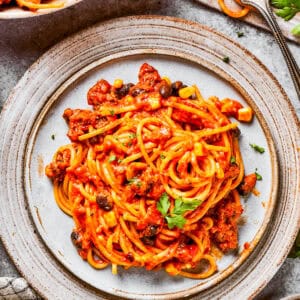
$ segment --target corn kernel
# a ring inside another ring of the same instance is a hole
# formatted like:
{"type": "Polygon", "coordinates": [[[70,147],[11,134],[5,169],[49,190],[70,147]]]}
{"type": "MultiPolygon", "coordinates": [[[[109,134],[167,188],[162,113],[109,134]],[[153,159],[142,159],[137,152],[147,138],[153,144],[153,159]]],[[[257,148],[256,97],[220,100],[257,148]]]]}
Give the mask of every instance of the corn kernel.
{"type": "Polygon", "coordinates": [[[122,87],[123,85],[123,80],[121,79],[118,79],[114,80],[113,86],[118,89],[122,87]]]}
{"type": "Polygon", "coordinates": [[[171,86],[172,83],[170,79],[168,78],[170,77],[165,76],[160,79],[165,80],[168,85],[171,86]]]}
{"type": "Polygon", "coordinates": [[[182,88],[179,90],[179,96],[184,99],[186,99],[190,97],[195,94],[195,88],[193,86],[190,86],[182,88]]]}
{"type": "Polygon", "coordinates": [[[250,122],[252,120],[253,116],[253,112],[251,108],[249,107],[245,107],[247,108],[242,108],[238,110],[238,120],[242,122],[250,122]]]}
{"type": "Polygon", "coordinates": [[[167,273],[173,276],[174,276],[178,275],[180,271],[176,268],[174,266],[172,263],[169,263],[166,267],[165,269],[167,273]]]}
{"type": "Polygon", "coordinates": [[[224,172],[219,163],[216,163],[216,176],[219,180],[220,179],[224,178],[224,172]]]}
{"type": "Polygon", "coordinates": [[[148,100],[148,102],[153,110],[157,109],[161,107],[160,98],[156,97],[149,97],[148,100]]]}
{"type": "Polygon", "coordinates": [[[108,212],[103,215],[103,217],[108,227],[113,227],[117,225],[117,222],[114,211],[113,210],[109,212],[108,212]]]}
{"type": "Polygon", "coordinates": [[[117,275],[118,273],[117,269],[117,265],[116,264],[112,264],[112,273],[113,275],[117,275]]]}

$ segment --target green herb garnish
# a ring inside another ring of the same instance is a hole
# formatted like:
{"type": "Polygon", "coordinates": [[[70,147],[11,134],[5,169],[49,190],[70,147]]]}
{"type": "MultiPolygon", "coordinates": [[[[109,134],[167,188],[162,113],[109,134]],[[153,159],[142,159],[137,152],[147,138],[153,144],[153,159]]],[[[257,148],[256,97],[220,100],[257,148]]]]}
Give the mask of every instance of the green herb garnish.
{"type": "Polygon", "coordinates": [[[110,115],[114,116],[115,112],[114,110],[111,110],[109,111],[110,115]]]}
{"type": "Polygon", "coordinates": [[[53,140],[55,140],[55,135],[53,133],[51,136],[52,141],[53,140]]]}
{"type": "Polygon", "coordinates": [[[298,0],[272,0],[272,5],[276,8],[277,8],[275,12],[277,16],[281,17],[282,18],[286,21],[290,20],[291,19],[299,12],[300,12],[300,1],[298,0]]]}
{"type": "Polygon", "coordinates": [[[170,229],[173,229],[174,227],[183,228],[186,222],[186,219],[181,215],[174,215],[172,216],[167,216],[165,217],[167,221],[169,230],[170,229]]]}
{"type": "Polygon", "coordinates": [[[175,201],[174,208],[172,212],[168,213],[168,211],[170,207],[170,203],[168,195],[165,192],[160,198],[158,203],[157,204],[157,209],[160,211],[167,221],[168,227],[170,229],[174,228],[175,226],[179,228],[183,228],[184,224],[186,223],[186,219],[184,218],[184,214],[188,211],[196,209],[196,208],[203,202],[197,199],[196,199],[186,202],[184,202],[182,198],[179,198],[175,199],[175,201]]]}
{"type": "Polygon", "coordinates": [[[115,155],[111,155],[108,160],[110,163],[116,160],[116,156],[115,155]]]}
{"type": "Polygon", "coordinates": [[[135,184],[139,189],[142,185],[142,182],[136,177],[134,177],[130,179],[129,178],[127,184],[130,185],[135,184]]]}
{"type": "Polygon", "coordinates": [[[262,147],[255,144],[249,144],[254,150],[262,154],[263,153],[265,152],[265,149],[262,147]]]}
{"type": "Polygon", "coordinates": [[[170,206],[170,203],[169,198],[167,194],[168,193],[163,193],[159,200],[159,202],[157,202],[157,206],[158,212],[159,210],[164,217],[167,215],[168,210],[170,206]]]}
{"type": "Polygon", "coordinates": [[[256,178],[256,179],[260,181],[261,180],[263,179],[261,175],[259,173],[255,172],[256,178]]]}
{"type": "Polygon", "coordinates": [[[167,157],[163,154],[160,154],[160,157],[162,160],[166,158],[167,157]]]}
{"type": "Polygon", "coordinates": [[[292,34],[298,36],[300,36],[300,24],[299,24],[295,26],[291,31],[292,34]]]}
{"type": "Polygon", "coordinates": [[[231,156],[230,161],[231,164],[236,164],[236,158],[233,156],[231,156]]]}
{"type": "Polygon", "coordinates": [[[238,39],[239,38],[244,36],[244,33],[242,32],[237,32],[238,39]]]}

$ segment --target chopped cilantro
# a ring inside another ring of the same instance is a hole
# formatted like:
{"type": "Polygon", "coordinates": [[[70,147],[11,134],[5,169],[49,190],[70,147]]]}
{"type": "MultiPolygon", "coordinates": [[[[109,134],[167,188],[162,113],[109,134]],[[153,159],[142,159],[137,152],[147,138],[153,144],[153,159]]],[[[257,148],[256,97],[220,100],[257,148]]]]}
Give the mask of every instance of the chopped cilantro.
{"type": "Polygon", "coordinates": [[[244,36],[244,33],[242,32],[237,32],[238,39],[239,38],[244,36]]]}
{"type": "Polygon", "coordinates": [[[51,136],[52,141],[53,140],[55,140],[55,135],[53,133],[51,136]]]}
{"type": "Polygon", "coordinates": [[[181,215],[190,210],[193,210],[197,208],[201,203],[201,201],[197,199],[192,200],[187,202],[184,202],[182,198],[177,198],[176,200],[175,198],[175,203],[174,208],[172,212],[172,214],[181,215]]]}
{"type": "Polygon", "coordinates": [[[183,228],[184,224],[185,226],[186,220],[182,215],[174,215],[172,216],[167,216],[166,219],[168,224],[168,228],[171,229],[173,229],[176,225],[179,228],[183,228]]]}
{"type": "Polygon", "coordinates": [[[115,155],[111,155],[108,160],[110,163],[116,160],[116,156],[115,155]]]}
{"type": "Polygon", "coordinates": [[[160,154],[160,157],[162,160],[166,158],[167,157],[163,154],[160,154]]]}
{"type": "Polygon", "coordinates": [[[167,193],[163,193],[159,200],[159,202],[157,202],[157,207],[158,211],[160,211],[164,217],[165,215],[166,217],[169,207],[170,207],[170,203],[169,198],[167,193]]]}
{"type": "Polygon", "coordinates": [[[256,179],[260,181],[261,180],[263,179],[261,175],[259,173],[255,172],[256,178],[256,179]]]}
{"type": "Polygon", "coordinates": [[[264,154],[265,150],[263,147],[259,146],[256,144],[250,144],[251,147],[256,151],[262,154],[263,152],[264,154]]]}
{"type": "Polygon", "coordinates": [[[174,228],[176,226],[179,228],[183,228],[184,224],[186,223],[186,219],[184,217],[184,213],[188,211],[196,209],[201,203],[201,201],[197,199],[185,202],[182,198],[179,198],[175,199],[174,207],[172,212],[168,214],[168,211],[170,207],[170,202],[167,193],[164,193],[160,198],[158,203],[157,204],[157,209],[160,211],[167,221],[168,227],[170,229],[174,228]]]}
{"type": "Polygon", "coordinates": [[[236,158],[233,156],[231,156],[230,161],[231,164],[236,164],[236,158]]]}
{"type": "Polygon", "coordinates": [[[115,112],[114,110],[111,110],[109,111],[110,115],[114,116],[115,112]]]}
{"type": "Polygon", "coordinates": [[[276,15],[282,18],[286,21],[288,21],[294,17],[299,11],[300,13],[300,4],[299,0],[273,0],[271,1],[272,5],[277,9],[275,11],[276,15]]]}

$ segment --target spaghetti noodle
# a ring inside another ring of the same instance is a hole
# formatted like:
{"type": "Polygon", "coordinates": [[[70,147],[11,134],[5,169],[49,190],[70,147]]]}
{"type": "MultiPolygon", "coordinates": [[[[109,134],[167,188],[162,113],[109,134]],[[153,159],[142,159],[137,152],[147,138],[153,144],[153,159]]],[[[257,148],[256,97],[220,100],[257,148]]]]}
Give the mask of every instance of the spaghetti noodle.
{"type": "Polygon", "coordinates": [[[171,84],[168,78],[161,78],[157,70],[145,63],[140,67],[138,84],[125,84],[120,80],[116,80],[112,86],[105,80],[98,81],[88,92],[88,103],[93,106],[93,110],[73,109],[65,109],[64,116],[69,126],[68,136],[73,143],[60,147],[55,153],[52,161],[46,168],[46,175],[53,180],[55,198],[58,205],[65,213],[73,217],[75,224],[71,237],[81,257],[98,270],[112,265],[112,273],[117,274],[117,267],[143,267],[149,270],[164,268],[169,274],[199,279],[208,277],[217,270],[215,253],[220,252],[224,253],[237,248],[238,242],[237,221],[243,210],[237,190],[244,178],[244,168],[238,142],[239,131],[236,123],[229,120],[229,116],[245,121],[251,121],[252,109],[243,107],[239,102],[227,98],[221,101],[217,97],[203,98],[196,86],[185,87],[178,81],[171,84]]]}
{"type": "MultiPolygon", "coordinates": [[[[45,9],[60,8],[64,6],[64,2],[58,2],[42,3],[42,1],[40,0],[16,0],[16,2],[18,6],[26,8],[32,11],[34,11],[38,9],[45,9]]],[[[2,5],[4,5],[2,6],[11,4],[12,1],[10,0],[0,0],[0,6],[2,5]]]]}
{"type": "Polygon", "coordinates": [[[243,5],[240,0],[235,0],[236,3],[242,7],[242,9],[237,11],[235,11],[229,8],[228,7],[225,3],[224,0],[218,0],[219,5],[224,13],[229,16],[233,18],[241,18],[245,16],[249,13],[251,7],[243,5]]]}

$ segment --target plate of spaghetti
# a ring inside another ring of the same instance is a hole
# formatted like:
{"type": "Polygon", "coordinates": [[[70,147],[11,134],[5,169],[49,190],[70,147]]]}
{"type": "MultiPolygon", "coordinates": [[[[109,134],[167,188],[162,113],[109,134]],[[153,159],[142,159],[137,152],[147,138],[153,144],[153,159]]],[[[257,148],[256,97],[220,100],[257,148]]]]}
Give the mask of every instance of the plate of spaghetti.
{"type": "Polygon", "coordinates": [[[17,1],[9,0],[0,0],[0,19],[11,19],[32,17],[50,13],[60,10],[75,4],[82,0],[53,0],[49,1],[33,0],[15,0],[17,1]]]}
{"type": "Polygon", "coordinates": [[[276,81],[252,55],[220,34],[198,24],[172,18],[142,16],[119,19],[96,25],[57,45],[38,61],[21,81],[4,110],[1,125],[9,121],[14,126],[3,127],[2,145],[6,145],[1,160],[3,172],[16,169],[10,164],[23,165],[2,178],[2,186],[11,186],[2,190],[9,200],[0,211],[1,221],[9,214],[0,230],[5,245],[20,270],[36,290],[45,298],[142,299],[180,299],[197,294],[203,299],[240,297],[249,298],[259,291],[273,275],[288,252],[297,231],[298,205],[290,196],[298,197],[296,174],[281,178],[290,172],[282,161],[296,167],[299,154],[293,146],[299,133],[289,102],[276,81]],[[27,100],[14,105],[19,97],[27,100]],[[294,135],[286,134],[293,127],[294,135]],[[278,100],[284,107],[275,105],[278,100]],[[223,57],[230,57],[230,63],[223,57]],[[283,243],[282,231],[286,238],[283,243]]]}

